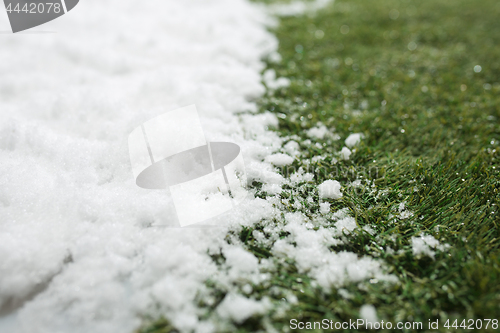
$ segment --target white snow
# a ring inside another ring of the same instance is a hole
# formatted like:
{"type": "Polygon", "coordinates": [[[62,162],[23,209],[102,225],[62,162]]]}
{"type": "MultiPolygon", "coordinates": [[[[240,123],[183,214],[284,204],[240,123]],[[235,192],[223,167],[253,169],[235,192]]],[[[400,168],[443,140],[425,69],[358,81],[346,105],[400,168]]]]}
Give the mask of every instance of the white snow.
{"type": "Polygon", "coordinates": [[[406,209],[405,204],[406,206],[406,202],[403,202],[399,204],[398,209],[399,215],[397,216],[401,219],[407,219],[413,216],[414,215],[410,210],[406,209]]]}
{"type": "Polygon", "coordinates": [[[265,313],[272,306],[267,298],[259,301],[251,299],[246,298],[242,296],[235,294],[228,294],[218,308],[217,311],[222,318],[231,319],[239,323],[240,323],[252,316],[252,315],[265,313]]]}
{"type": "Polygon", "coordinates": [[[320,213],[322,214],[326,214],[330,212],[330,203],[326,202],[322,203],[320,203],[320,213]]]}
{"type": "Polygon", "coordinates": [[[314,127],[310,128],[307,132],[307,134],[310,138],[317,139],[323,139],[330,133],[328,129],[324,124],[318,123],[316,127],[314,127]]]}
{"type": "Polygon", "coordinates": [[[378,322],[378,319],[375,307],[374,306],[369,304],[364,304],[360,309],[360,316],[362,320],[363,318],[366,322],[370,322],[373,323],[378,322]]]}
{"type": "Polygon", "coordinates": [[[282,192],[282,188],[280,185],[276,184],[264,184],[262,187],[262,191],[272,195],[278,194],[282,192]]]}
{"type": "Polygon", "coordinates": [[[309,276],[315,279],[320,286],[328,290],[333,286],[338,288],[349,282],[357,282],[372,278],[376,278],[381,281],[396,282],[394,277],[383,273],[383,264],[370,257],[359,258],[355,253],[345,252],[334,253],[330,250],[329,246],[338,244],[342,241],[336,239],[342,235],[342,227],[352,231],[356,226],[354,218],[345,215],[347,211],[331,216],[336,220],[338,215],[343,217],[336,223],[337,229],[320,227],[317,231],[308,226],[307,219],[302,213],[285,213],[285,219],[287,223],[283,229],[291,234],[285,238],[277,240],[272,250],[273,254],[279,257],[285,255],[289,258],[294,259],[300,272],[307,272],[309,276]]]}
{"type": "Polygon", "coordinates": [[[267,69],[263,74],[263,80],[269,90],[275,90],[281,88],[288,87],[290,84],[290,79],[282,77],[278,78],[276,78],[276,72],[272,69],[267,69]]]}
{"type": "MultiPolygon", "coordinates": [[[[263,81],[276,87],[286,85],[270,71],[263,80],[260,74],[264,68],[263,58],[269,56],[279,62],[276,39],[266,28],[275,23],[264,11],[264,7],[245,0],[238,0],[137,2],[129,0],[85,0],[66,16],[33,30],[57,32],[13,35],[2,35],[0,54],[0,271],[0,311],[9,315],[0,318],[0,331],[12,333],[80,332],[109,333],[135,331],[144,316],[164,316],[183,332],[214,332],[220,329],[218,320],[200,320],[196,297],[204,294],[206,279],[214,279],[230,291],[215,312],[223,319],[240,322],[256,314],[265,313],[271,307],[268,299],[257,300],[237,294],[232,288],[236,282],[248,287],[270,278],[259,271],[273,267],[270,261],[260,260],[242,248],[237,237],[230,246],[225,239],[229,229],[262,223],[270,238],[255,230],[253,234],[257,241],[274,245],[270,251],[278,256],[285,254],[296,261],[301,272],[307,273],[326,289],[371,278],[394,281],[393,277],[385,275],[383,263],[370,257],[359,257],[351,252],[333,253],[329,246],[341,243],[342,232],[354,231],[357,221],[344,209],[330,214],[328,203],[321,203],[321,212],[334,221],[336,228],[326,227],[326,216],[314,221],[299,212],[282,214],[286,199],[278,197],[285,183],[293,187],[313,180],[314,176],[300,168],[289,180],[278,174],[275,167],[291,164],[299,153],[299,143],[291,141],[282,149],[283,140],[270,130],[278,125],[277,117],[271,113],[251,114],[258,109],[254,101],[265,92],[263,81]],[[208,141],[227,141],[237,143],[243,152],[249,181],[260,181],[270,197],[265,200],[251,197],[232,211],[214,220],[215,227],[179,228],[168,191],[138,189],[132,176],[127,146],[127,136],[133,128],[158,115],[193,103],[197,105],[208,141]],[[221,269],[208,256],[221,252],[227,260],[221,269]],[[284,239],[279,239],[281,229],[291,233],[284,239]]],[[[340,182],[329,180],[319,186],[320,198],[342,198],[340,182]]],[[[294,193],[294,208],[314,200],[294,193]]],[[[328,135],[321,125],[310,134],[315,138],[328,135]]],[[[0,30],[10,30],[5,16],[0,16],[0,30]]],[[[329,1],[317,0],[312,7],[321,8],[329,1]]]]}
{"type": "Polygon", "coordinates": [[[335,228],[336,226],[339,236],[344,231],[348,233],[349,232],[353,231],[357,226],[355,219],[349,216],[342,219],[335,223],[335,228]]]}
{"type": "Polygon", "coordinates": [[[343,147],[340,153],[340,156],[345,160],[349,160],[349,158],[352,153],[350,149],[346,147],[343,147]]]}
{"type": "Polygon", "coordinates": [[[273,164],[277,166],[284,166],[292,164],[294,160],[294,158],[286,154],[278,153],[279,154],[270,155],[266,157],[265,161],[273,164]]]}
{"type": "Polygon", "coordinates": [[[339,182],[335,180],[327,180],[318,186],[319,194],[320,198],[324,198],[339,199],[342,197],[342,193],[340,192],[341,186],[339,182]]]}
{"type": "Polygon", "coordinates": [[[347,147],[351,148],[358,144],[361,140],[363,138],[363,134],[361,133],[354,133],[352,134],[351,134],[346,138],[345,143],[347,147]]]}
{"type": "Polygon", "coordinates": [[[298,1],[296,0],[289,3],[281,3],[273,4],[268,6],[268,10],[272,13],[276,15],[283,16],[295,16],[300,15],[306,13],[313,13],[326,7],[335,0],[315,0],[310,2],[308,1],[298,1]]]}
{"type": "Polygon", "coordinates": [[[451,246],[448,244],[440,244],[440,242],[431,235],[423,234],[417,237],[412,237],[411,240],[413,255],[418,257],[419,256],[426,255],[434,259],[436,252],[432,249],[438,249],[436,250],[444,251],[451,246]]]}
{"type": "Polygon", "coordinates": [[[299,149],[299,145],[296,141],[292,140],[291,140],[284,145],[283,148],[284,151],[291,156],[298,156],[300,153],[299,149]]]}
{"type": "MultiPolygon", "coordinates": [[[[0,310],[10,315],[0,318],[0,331],[12,333],[27,332],[93,332],[98,333],[131,332],[140,325],[142,315],[166,315],[180,330],[210,329],[210,324],[198,320],[195,297],[205,281],[218,271],[207,252],[222,248],[228,227],[179,229],[168,192],[139,189],[131,173],[126,141],[130,131],[148,119],[186,105],[196,104],[208,140],[235,142],[242,148],[250,179],[260,178],[266,183],[279,183],[282,179],[264,159],[281,147],[281,139],[266,128],[277,125],[276,117],[270,114],[239,116],[242,112],[257,111],[254,100],[265,92],[260,73],[264,67],[263,58],[277,49],[277,42],[265,26],[274,23],[260,7],[243,0],[137,2],[129,0],[85,0],[66,16],[32,30],[57,32],[2,35],[0,53],[0,260],[0,310]]],[[[220,220],[235,224],[252,224],[271,214],[270,205],[261,199],[248,201],[220,220]]],[[[10,30],[6,15],[0,15],[0,30],[10,30]]],[[[251,268],[255,261],[245,256],[246,267],[251,268]]],[[[235,263],[229,271],[241,272],[235,263]]]]}

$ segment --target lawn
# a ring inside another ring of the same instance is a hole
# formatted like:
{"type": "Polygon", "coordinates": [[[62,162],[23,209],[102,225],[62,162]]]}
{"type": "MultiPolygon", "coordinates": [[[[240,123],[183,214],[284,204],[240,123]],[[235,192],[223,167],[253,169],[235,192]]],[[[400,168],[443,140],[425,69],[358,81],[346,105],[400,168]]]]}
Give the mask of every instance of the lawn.
{"type": "MultiPolygon", "coordinates": [[[[275,261],[271,279],[267,284],[253,285],[251,297],[259,299],[265,296],[270,298],[275,310],[239,323],[225,323],[225,330],[234,332],[287,331],[292,317],[304,322],[321,320],[346,321],[359,318],[360,307],[365,304],[374,305],[379,318],[394,322],[423,322],[425,332],[429,320],[440,322],[440,331],[447,331],[442,325],[450,318],[450,326],[458,318],[456,332],[465,331],[459,324],[465,319],[500,319],[500,154],[500,2],[491,0],[470,1],[424,0],[336,0],[334,4],[314,14],[281,18],[279,26],[273,30],[280,42],[281,62],[268,61],[268,68],[291,81],[290,87],[271,89],[258,102],[261,111],[275,112],[280,122],[276,130],[286,141],[293,140],[299,143],[300,154],[290,167],[281,171],[288,178],[301,167],[314,174],[314,179],[283,188],[279,196],[287,201],[282,207],[283,213],[300,211],[308,217],[319,213],[317,186],[329,178],[342,183],[343,198],[329,200],[331,213],[347,208],[359,227],[342,236],[343,242],[330,248],[333,252],[349,251],[363,257],[368,256],[384,262],[388,272],[400,281],[392,283],[373,280],[346,284],[340,288],[323,289],[305,272],[300,272],[293,260],[273,257],[271,244],[264,245],[253,236],[256,229],[265,235],[268,222],[233,230],[227,237],[229,243],[236,236],[246,249],[257,257],[275,261]],[[434,256],[415,253],[412,241],[423,235],[432,235],[442,246],[433,250],[434,256]],[[339,153],[345,145],[344,139],[353,133],[363,133],[363,138],[347,161],[339,153]],[[333,135],[312,139],[309,130],[323,124],[333,135]],[[280,306],[291,293],[297,298],[282,311],[280,306]],[[298,205],[293,202],[307,197],[314,198],[298,205]]],[[[205,283],[216,301],[211,304],[200,303],[204,317],[211,317],[227,292],[215,279],[205,283]]],[[[146,325],[140,333],[176,332],[165,318],[146,325]]],[[[256,181],[253,186],[264,200],[269,196],[256,181]]],[[[222,265],[225,258],[214,254],[213,260],[222,265]]],[[[287,232],[283,231],[280,237],[287,238],[287,232]]]]}

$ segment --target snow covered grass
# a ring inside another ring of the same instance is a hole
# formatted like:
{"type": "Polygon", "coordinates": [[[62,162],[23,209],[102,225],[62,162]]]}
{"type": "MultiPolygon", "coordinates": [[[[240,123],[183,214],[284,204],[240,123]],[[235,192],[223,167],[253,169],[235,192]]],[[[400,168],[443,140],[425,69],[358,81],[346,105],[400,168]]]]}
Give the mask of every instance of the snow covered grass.
{"type": "MultiPolygon", "coordinates": [[[[242,281],[237,293],[262,301],[269,311],[226,324],[226,332],[286,331],[291,318],[308,321],[356,319],[362,317],[398,321],[402,320],[417,321],[495,317],[499,314],[500,284],[500,228],[499,224],[500,184],[499,141],[500,68],[497,60],[500,53],[500,6],[494,1],[385,1],[337,0],[334,5],[313,15],[283,18],[275,32],[280,42],[281,62],[268,61],[276,76],[290,79],[290,87],[271,87],[259,103],[261,111],[272,111],[279,120],[279,132],[285,143],[280,153],[293,157],[293,161],[280,155],[273,158],[286,181],[278,187],[255,181],[256,196],[271,202],[284,214],[271,220],[235,229],[227,235],[227,243],[239,243],[268,267],[261,272],[269,274],[265,284],[242,281]],[[356,279],[353,275],[340,282],[334,272],[317,272],[322,266],[314,263],[318,253],[329,263],[323,267],[342,267],[342,254],[382,266],[393,278],[356,279]],[[330,180],[340,182],[342,198],[318,198],[318,186],[334,187],[330,180]],[[326,240],[333,262],[324,252],[309,252],[326,240]],[[353,151],[348,159],[342,158],[344,145],[353,151]],[[301,250],[308,260],[303,260],[293,248],[301,250]]],[[[207,284],[214,301],[201,306],[215,311],[228,292],[228,286],[211,279],[207,284]]],[[[170,332],[168,320],[163,319],[142,332],[170,332]]],[[[227,263],[223,252],[211,258],[222,268],[227,263]]]]}
{"type": "MultiPolygon", "coordinates": [[[[500,54],[499,7],[493,0],[471,3],[464,1],[337,0],[315,14],[284,17],[274,31],[280,43],[278,57],[274,37],[266,31],[267,16],[246,2],[237,0],[166,2],[138,6],[134,1],[87,1],[68,23],[70,40],[55,35],[8,37],[2,50],[0,93],[2,113],[0,138],[1,168],[0,309],[31,332],[63,331],[126,332],[142,325],[137,332],[223,332],[286,331],[291,317],[302,321],[368,319],[424,321],[437,318],[491,318],[497,315],[500,295],[499,240],[499,66],[496,60],[500,54]],[[192,102],[195,98],[210,137],[239,143],[245,153],[254,198],[223,218],[230,224],[219,228],[174,228],[166,194],[136,190],[130,173],[124,137],[139,123],[158,114],[192,102]],[[111,19],[103,8],[124,11],[111,19]],[[268,54],[267,69],[260,60],[268,54]],[[132,19],[139,30],[130,29],[132,19]]],[[[1,318],[0,325],[11,325],[1,318]]]]}

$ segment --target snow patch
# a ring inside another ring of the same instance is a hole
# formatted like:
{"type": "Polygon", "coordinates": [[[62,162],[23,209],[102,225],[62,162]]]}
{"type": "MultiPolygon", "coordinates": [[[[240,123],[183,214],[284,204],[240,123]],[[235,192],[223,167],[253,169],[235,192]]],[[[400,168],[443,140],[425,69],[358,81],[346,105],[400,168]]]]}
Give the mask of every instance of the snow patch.
{"type": "Polygon", "coordinates": [[[346,147],[343,147],[340,153],[341,158],[344,160],[349,160],[349,158],[352,153],[350,149],[346,147]]]}
{"type": "Polygon", "coordinates": [[[423,234],[417,237],[412,237],[411,240],[413,255],[418,257],[419,256],[426,255],[434,259],[435,257],[435,250],[445,251],[451,246],[448,244],[440,244],[440,242],[431,235],[423,234]]]}
{"type": "Polygon", "coordinates": [[[287,16],[296,16],[301,15],[307,13],[313,13],[326,7],[335,0],[315,0],[312,2],[303,1],[299,1],[295,0],[294,2],[283,4],[272,4],[267,7],[270,12],[275,15],[286,17],[287,16]]]}
{"type": "Polygon", "coordinates": [[[319,124],[315,127],[310,128],[306,133],[310,138],[317,139],[323,139],[330,133],[326,126],[320,123],[317,123],[319,124]]]}
{"type": "Polygon", "coordinates": [[[267,156],[265,160],[266,162],[274,164],[276,166],[284,166],[292,164],[294,160],[294,158],[286,154],[279,153],[277,154],[267,156]]]}
{"type": "Polygon", "coordinates": [[[364,319],[365,321],[373,323],[378,322],[378,318],[377,314],[376,309],[373,305],[365,304],[360,309],[360,315],[361,319],[364,319]]]}
{"type": "Polygon", "coordinates": [[[238,323],[242,323],[247,319],[254,315],[260,314],[264,314],[271,306],[270,301],[266,298],[260,301],[255,300],[247,298],[243,296],[236,294],[232,293],[227,295],[217,309],[218,314],[225,319],[230,319],[238,323]]]}
{"type": "Polygon", "coordinates": [[[361,140],[364,137],[362,133],[353,133],[355,134],[351,134],[346,138],[345,143],[347,147],[351,148],[358,144],[361,140]]]}
{"type": "Polygon", "coordinates": [[[335,180],[327,180],[318,186],[319,194],[320,198],[335,199],[339,199],[343,196],[341,192],[340,193],[341,186],[339,182],[335,180]]]}

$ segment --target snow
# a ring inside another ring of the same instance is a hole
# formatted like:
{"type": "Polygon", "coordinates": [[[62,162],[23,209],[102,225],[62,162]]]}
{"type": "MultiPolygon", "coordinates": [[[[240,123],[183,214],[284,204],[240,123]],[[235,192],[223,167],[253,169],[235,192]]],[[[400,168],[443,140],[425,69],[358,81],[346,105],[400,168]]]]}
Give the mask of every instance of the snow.
{"type": "Polygon", "coordinates": [[[316,127],[314,127],[310,128],[307,132],[307,134],[310,138],[317,139],[323,139],[330,133],[328,129],[324,124],[318,123],[316,127]]]}
{"type": "Polygon", "coordinates": [[[414,216],[413,212],[405,208],[406,202],[403,202],[399,204],[398,209],[399,215],[397,216],[401,219],[407,219],[413,216],[414,216]]]}
{"type": "Polygon", "coordinates": [[[266,162],[272,163],[273,164],[277,166],[286,166],[292,164],[294,160],[294,158],[286,154],[282,154],[280,153],[278,154],[270,155],[266,157],[266,162]]]}
{"type": "Polygon", "coordinates": [[[345,231],[347,233],[352,231],[357,227],[356,222],[354,218],[349,216],[342,219],[335,223],[335,227],[336,227],[339,234],[340,234],[345,231]]]}
{"type": "Polygon", "coordinates": [[[326,202],[322,203],[320,203],[320,210],[321,214],[326,214],[330,212],[330,203],[326,202]]]}
{"type": "Polygon", "coordinates": [[[345,160],[349,160],[349,158],[352,153],[350,149],[346,147],[343,147],[340,153],[340,156],[345,160]]]}
{"type": "Polygon", "coordinates": [[[373,323],[378,322],[378,319],[375,307],[373,305],[365,304],[360,309],[360,316],[362,320],[363,318],[366,322],[370,322],[373,323]]]}
{"type": "Polygon", "coordinates": [[[423,234],[417,237],[412,237],[411,240],[413,255],[418,257],[423,255],[427,255],[433,259],[435,258],[435,254],[436,252],[432,249],[438,249],[436,250],[444,251],[451,246],[448,244],[442,244],[431,235],[423,234]]]}
{"type": "Polygon", "coordinates": [[[251,317],[252,315],[265,313],[269,309],[271,305],[267,297],[260,301],[255,300],[246,298],[242,296],[235,294],[228,294],[218,308],[217,311],[222,318],[231,319],[239,323],[240,323],[251,317]]]}
{"type": "MultiPolygon", "coordinates": [[[[285,200],[279,196],[286,183],[296,190],[315,177],[301,168],[287,180],[274,167],[288,165],[299,155],[299,145],[295,140],[287,143],[270,129],[278,126],[277,116],[268,112],[256,114],[255,100],[265,92],[263,82],[276,88],[287,84],[270,71],[261,77],[265,56],[279,61],[276,38],[267,31],[276,22],[266,14],[263,6],[244,0],[191,0],[136,3],[130,0],[85,0],[70,13],[35,30],[57,32],[42,34],[3,35],[0,52],[0,307],[0,331],[9,333],[84,332],[106,333],[131,332],[140,326],[142,318],[164,316],[183,332],[220,332],[220,319],[199,320],[198,295],[205,297],[205,281],[216,280],[229,293],[215,311],[221,319],[240,321],[269,310],[270,300],[240,296],[234,289],[235,282],[243,284],[245,293],[270,277],[261,270],[272,270],[273,262],[258,259],[242,247],[238,238],[227,244],[228,231],[261,223],[269,237],[254,229],[255,240],[272,246],[271,252],[277,256],[286,255],[297,262],[298,267],[326,289],[371,278],[394,282],[394,277],[385,275],[383,262],[347,252],[333,253],[329,247],[340,243],[343,233],[353,231],[357,225],[346,209],[330,213],[330,204],[294,193],[294,208],[303,209],[300,201],[318,205],[323,216],[313,219],[300,212],[284,213],[285,200]],[[196,103],[207,140],[234,142],[242,148],[249,182],[259,181],[269,197],[265,200],[251,196],[233,210],[211,221],[216,226],[180,228],[168,191],[137,188],[131,170],[127,142],[129,132],[154,116],[196,103]],[[222,253],[227,261],[219,268],[209,256],[222,253]],[[289,231],[289,236],[279,240],[281,230],[289,231]]],[[[317,188],[322,199],[342,198],[340,182],[327,180],[317,188]]],[[[320,125],[310,133],[315,138],[328,135],[326,127],[320,125]]],[[[5,16],[0,16],[0,30],[10,30],[5,16]]],[[[312,7],[324,6],[328,1],[319,0],[312,7]]]]}
{"type": "Polygon", "coordinates": [[[283,148],[284,151],[291,156],[298,156],[300,153],[299,149],[299,145],[296,141],[292,140],[291,140],[284,145],[283,148]]]}
{"type": "Polygon", "coordinates": [[[396,282],[395,278],[384,273],[384,265],[370,257],[363,257],[359,258],[357,254],[348,252],[335,253],[330,250],[330,246],[339,244],[341,241],[337,238],[342,235],[342,227],[352,231],[356,226],[355,219],[347,215],[344,209],[341,213],[332,215],[333,219],[338,220],[336,229],[320,227],[316,232],[309,223],[305,223],[308,219],[301,213],[285,213],[285,219],[287,223],[282,230],[289,231],[290,235],[282,239],[277,239],[271,253],[277,256],[285,256],[296,261],[299,272],[303,273],[307,272],[309,276],[315,279],[320,286],[327,290],[333,287],[340,287],[349,282],[359,282],[371,278],[376,278],[381,281],[396,282]]]}
{"type": "Polygon", "coordinates": [[[316,0],[309,2],[305,2],[296,0],[289,3],[282,4],[280,3],[271,5],[267,8],[273,14],[281,16],[295,16],[300,15],[306,13],[313,13],[319,10],[326,8],[334,0],[316,0]]]}
{"type": "Polygon", "coordinates": [[[335,180],[327,180],[318,186],[319,194],[320,198],[336,199],[340,199],[342,197],[342,193],[340,192],[341,186],[339,182],[335,180]]]}
{"type": "MultiPolygon", "coordinates": [[[[210,325],[198,320],[195,297],[205,281],[217,272],[217,266],[206,253],[222,247],[228,228],[219,223],[253,224],[270,214],[270,206],[261,200],[250,200],[220,219],[216,228],[179,228],[168,191],[143,190],[135,185],[128,156],[127,137],[131,130],[150,118],[186,105],[196,104],[208,140],[235,142],[243,149],[248,175],[259,178],[267,184],[280,183],[282,179],[264,159],[281,147],[281,139],[267,129],[278,124],[272,114],[239,115],[257,110],[254,100],[265,92],[260,73],[264,68],[263,58],[277,49],[277,40],[266,30],[274,21],[258,6],[242,0],[216,0],[209,3],[197,0],[139,3],[129,0],[86,0],[64,17],[33,30],[57,32],[2,35],[0,58],[0,272],[0,310],[8,316],[0,318],[0,331],[12,333],[27,332],[131,332],[141,324],[141,315],[165,315],[182,331],[210,329],[210,325]]],[[[1,15],[0,30],[9,31],[7,16],[1,15]]],[[[231,271],[243,274],[235,265],[231,271]]],[[[253,261],[247,257],[249,267],[253,261]]]]}
{"type": "Polygon", "coordinates": [[[263,74],[263,80],[269,90],[275,90],[281,88],[288,87],[290,84],[290,80],[287,78],[282,77],[278,78],[276,78],[276,72],[272,69],[267,69],[263,74]]]}
{"type": "Polygon", "coordinates": [[[346,138],[345,143],[347,147],[351,148],[358,144],[361,140],[363,138],[363,134],[361,133],[354,133],[352,134],[351,134],[346,138]]]}
{"type": "Polygon", "coordinates": [[[262,187],[262,191],[272,195],[278,194],[282,192],[282,188],[280,185],[276,184],[264,184],[262,187]]]}

